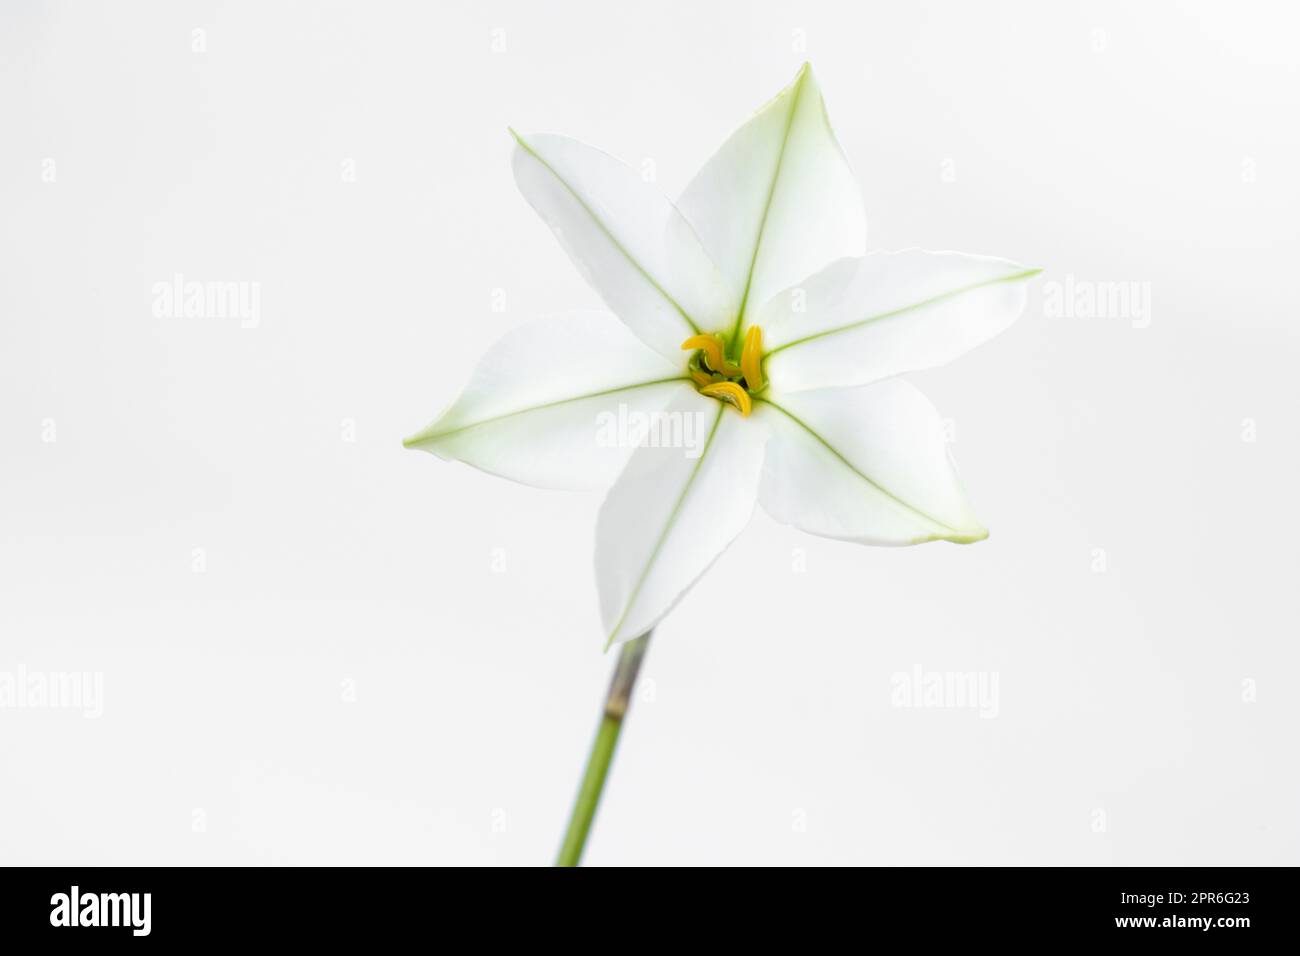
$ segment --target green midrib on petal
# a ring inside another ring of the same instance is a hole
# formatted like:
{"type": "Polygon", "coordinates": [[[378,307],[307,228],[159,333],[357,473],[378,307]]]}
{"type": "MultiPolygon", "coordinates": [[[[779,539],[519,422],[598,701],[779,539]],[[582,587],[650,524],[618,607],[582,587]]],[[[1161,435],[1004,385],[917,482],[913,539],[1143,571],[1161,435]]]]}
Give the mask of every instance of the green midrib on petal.
{"type": "Polygon", "coordinates": [[[765,353],[764,358],[768,358],[786,349],[828,336],[837,334],[859,328],[873,322],[898,316],[974,291],[999,284],[1023,280],[1037,275],[1042,272],[1041,268],[1036,268],[967,285],[894,310],[866,317],[838,327],[817,332],[772,348],[765,353]]]}
{"type": "Polygon", "coordinates": [[[481,426],[498,422],[521,415],[557,407],[567,404],[674,382],[691,382],[686,377],[674,376],[644,382],[615,387],[560,399],[500,414],[442,431],[426,430],[403,440],[403,445],[408,448],[417,446],[422,443],[445,438],[481,426]]]}
{"type": "Polygon", "coordinates": [[[947,532],[936,536],[943,539],[960,543],[970,543],[987,538],[987,531],[983,529],[966,530],[955,528],[933,517],[898,497],[862,471],[844,456],[833,444],[805,422],[787,409],[768,398],[755,396],[754,401],[769,405],[784,415],[791,421],[803,429],[830,452],[837,460],[874,490],[908,512],[947,532]]]}
{"type": "Polygon", "coordinates": [[[806,63],[800,72],[793,91],[776,163],[763,210],[755,240],[745,284],[730,339],[733,344],[739,336],[743,323],[757,261],[763,240],[769,215],[779,181],[793,123],[805,81],[809,71],[806,63]]]}
{"type": "Polygon", "coordinates": [[[643,587],[674,524],[707,456],[725,411],[725,406],[719,401],[716,417],[699,457],[695,462],[688,478],[676,500],[641,572],[606,643],[606,651],[611,646],[621,630],[643,587]]]}
{"type": "Polygon", "coordinates": [[[700,334],[701,328],[683,308],[662,286],[632,255],[617,238],[605,223],[575,189],[538,153],[512,128],[509,131],[519,145],[523,149],[548,171],[574,199],[597,227],[632,266],[680,316],[693,333],[700,334]]]}

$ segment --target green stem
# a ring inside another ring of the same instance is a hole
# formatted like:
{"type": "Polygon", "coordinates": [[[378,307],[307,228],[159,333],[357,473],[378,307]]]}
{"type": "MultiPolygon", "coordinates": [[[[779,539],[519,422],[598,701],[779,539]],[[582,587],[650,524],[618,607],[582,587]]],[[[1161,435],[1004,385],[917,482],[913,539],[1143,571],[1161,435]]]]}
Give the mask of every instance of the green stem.
{"type": "Polygon", "coordinates": [[[647,633],[623,645],[610,685],[603,713],[574,805],[566,834],[556,862],[556,867],[578,866],[596,812],[631,698],[633,689],[651,634],[647,633]]]}

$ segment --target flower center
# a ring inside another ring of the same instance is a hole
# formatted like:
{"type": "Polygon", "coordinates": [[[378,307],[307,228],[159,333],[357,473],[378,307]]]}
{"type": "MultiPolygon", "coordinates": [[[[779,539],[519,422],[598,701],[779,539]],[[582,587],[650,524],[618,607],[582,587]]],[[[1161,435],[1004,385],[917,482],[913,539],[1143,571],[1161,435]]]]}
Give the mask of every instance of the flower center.
{"type": "Polygon", "coordinates": [[[761,328],[752,325],[746,332],[738,366],[726,358],[725,340],[721,334],[701,334],[690,337],[680,347],[694,352],[688,364],[688,370],[701,394],[735,405],[745,417],[752,412],[752,396],[763,389],[761,328]]]}

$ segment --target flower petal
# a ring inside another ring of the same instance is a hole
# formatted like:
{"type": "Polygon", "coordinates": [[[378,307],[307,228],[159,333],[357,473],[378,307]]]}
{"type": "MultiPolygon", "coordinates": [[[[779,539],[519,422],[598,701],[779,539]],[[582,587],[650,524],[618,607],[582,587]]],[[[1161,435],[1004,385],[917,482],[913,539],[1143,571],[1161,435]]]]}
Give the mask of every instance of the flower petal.
{"type": "Polygon", "coordinates": [[[548,224],[583,275],[609,306],[647,345],[682,365],[685,359],[678,346],[688,336],[727,325],[735,310],[723,278],[688,223],[668,199],[625,165],[602,152],[572,139],[552,134],[516,135],[517,145],[512,161],[516,180],[524,196],[548,224]]]}
{"type": "Polygon", "coordinates": [[[676,398],[669,411],[685,416],[698,441],[687,447],[639,447],[613,487],[601,509],[597,525],[596,568],[603,622],[611,644],[633,639],[656,626],[747,524],[756,500],[766,429],[753,418],[746,418],[725,404],[693,393],[676,398]]]}
{"type": "Polygon", "coordinates": [[[770,431],[760,494],[762,505],[774,518],[814,534],[867,544],[902,545],[942,539],[966,544],[988,536],[972,513],[947,450],[941,417],[920,391],[903,380],[893,379],[870,386],[765,396],[755,402],[754,415],[768,423],[770,431]]]}
{"type": "Polygon", "coordinates": [[[612,316],[598,313],[576,313],[533,321],[508,332],[484,354],[459,399],[432,424],[403,443],[410,447],[426,450],[446,460],[460,460],[490,473],[534,486],[569,489],[607,488],[621,471],[636,444],[618,431],[619,421],[659,411],[670,402],[676,389],[694,390],[680,369],[646,347],[612,316]]]}
{"type": "Polygon", "coordinates": [[[770,297],[840,258],[865,252],[866,223],[859,188],[830,126],[821,93],[810,67],[806,63],[792,83],[724,143],[688,186],[677,204],[727,278],[741,313],[731,331],[733,339],[770,297]]]}
{"type": "Polygon", "coordinates": [[[1020,315],[1026,300],[1026,281],[1040,272],[1003,259],[948,252],[904,251],[843,260],[774,297],[761,311],[757,321],[762,328],[766,349],[764,368],[770,379],[784,392],[805,389],[862,385],[904,372],[941,365],[1003,331],[1020,315]]]}

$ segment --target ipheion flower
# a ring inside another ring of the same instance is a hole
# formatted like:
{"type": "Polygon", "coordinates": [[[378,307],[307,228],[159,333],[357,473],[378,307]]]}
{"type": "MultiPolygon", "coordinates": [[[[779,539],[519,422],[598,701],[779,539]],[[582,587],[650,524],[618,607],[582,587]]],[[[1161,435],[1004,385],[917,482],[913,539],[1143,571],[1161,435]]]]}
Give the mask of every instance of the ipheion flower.
{"type": "Polygon", "coordinates": [[[550,317],[510,331],[488,351],[452,407],[405,444],[527,484],[556,488],[610,488],[597,521],[596,566],[602,616],[609,643],[631,640],[655,627],[743,529],[758,501],[773,518],[817,535],[875,545],[979,541],[988,534],[974,516],[949,456],[940,415],[922,394],[897,375],[945,363],[1007,328],[1024,309],[1026,280],[1039,272],[999,258],[917,250],[865,254],[866,227],[858,188],[829,124],[817,81],[805,64],[792,83],[730,137],[674,204],[624,164],[562,135],[516,135],[513,168],[520,189],[615,315],[580,313],[550,317]],[[612,448],[595,440],[598,414],[622,406],[635,412],[695,414],[705,423],[701,448],[652,446],[612,448]]]}

